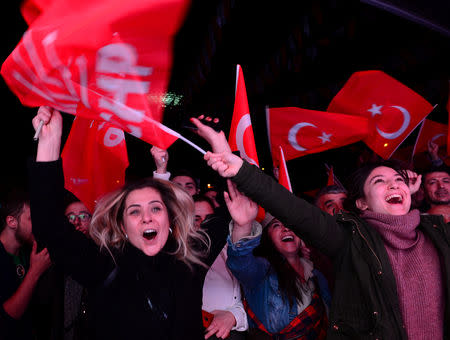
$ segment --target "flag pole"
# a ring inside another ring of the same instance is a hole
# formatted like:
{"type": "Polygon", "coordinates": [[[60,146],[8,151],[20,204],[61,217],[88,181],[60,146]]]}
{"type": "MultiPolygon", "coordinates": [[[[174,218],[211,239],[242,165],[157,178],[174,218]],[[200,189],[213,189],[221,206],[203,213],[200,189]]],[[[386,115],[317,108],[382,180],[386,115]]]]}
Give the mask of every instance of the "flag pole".
{"type": "Polygon", "coordinates": [[[39,136],[41,131],[44,124],[44,121],[42,120],[40,120],[39,124],[36,130],[35,134],[33,138],[34,141],[35,139],[35,141],[39,139],[39,136]]]}
{"type": "Polygon", "coordinates": [[[201,148],[186,138],[179,134],[178,133],[177,137],[195,149],[204,155],[205,153],[206,155],[206,151],[205,151],[201,148]]]}
{"type": "Polygon", "coordinates": [[[159,125],[157,126],[166,132],[178,138],[186,143],[204,155],[205,153],[206,155],[206,151],[205,151],[194,143],[189,140],[177,132],[173,130],[159,122],[147,116],[144,116],[144,119],[154,124],[159,125]]]}
{"type": "Polygon", "coordinates": [[[412,152],[410,159],[410,165],[413,165],[413,161],[415,152],[417,145],[419,139],[427,116],[422,120],[421,125],[414,144],[412,152]]]}

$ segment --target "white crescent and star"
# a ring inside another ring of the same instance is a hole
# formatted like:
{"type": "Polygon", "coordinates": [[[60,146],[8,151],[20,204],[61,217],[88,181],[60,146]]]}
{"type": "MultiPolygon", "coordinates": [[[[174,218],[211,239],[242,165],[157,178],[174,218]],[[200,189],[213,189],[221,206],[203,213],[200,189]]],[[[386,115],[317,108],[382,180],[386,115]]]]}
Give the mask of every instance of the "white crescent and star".
{"type": "Polygon", "coordinates": [[[257,165],[256,161],[251,158],[247,155],[245,151],[244,140],[244,134],[247,128],[251,126],[251,119],[250,114],[246,113],[248,114],[243,115],[239,121],[236,131],[236,144],[242,158],[249,162],[251,164],[257,165]]]}
{"type": "MultiPolygon", "coordinates": [[[[297,140],[299,132],[303,127],[308,127],[306,126],[317,128],[317,126],[311,123],[306,122],[302,122],[294,125],[289,131],[288,136],[288,140],[291,145],[295,150],[300,151],[304,151],[308,150],[308,149],[300,145],[297,140]]],[[[333,134],[328,134],[323,131],[322,130],[322,135],[318,137],[322,142],[323,145],[327,142],[331,142],[330,138],[333,134]]]]}
{"type": "MultiPolygon", "coordinates": [[[[408,127],[410,123],[410,113],[404,107],[400,106],[397,106],[393,105],[395,106],[389,106],[397,109],[402,113],[403,117],[403,121],[402,125],[398,130],[391,133],[388,133],[378,128],[378,125],[376,128],[377,131],[383,138],[391,140],[397,138],[405,132],[408,127]]],[[[371,112],[373,118],[376,115],[380,115],[382,114],[381,110],[383,107],[383,105],[380,105],[372,104],[372,107],[367,111],[371,112]]]]}
{"type": "Polygon", "coordinates": [[[434,136],[433,136],[431,140],[433,142],[439,138],[441,137],[445,137],[445,134],[438,134],[434,136]]]}

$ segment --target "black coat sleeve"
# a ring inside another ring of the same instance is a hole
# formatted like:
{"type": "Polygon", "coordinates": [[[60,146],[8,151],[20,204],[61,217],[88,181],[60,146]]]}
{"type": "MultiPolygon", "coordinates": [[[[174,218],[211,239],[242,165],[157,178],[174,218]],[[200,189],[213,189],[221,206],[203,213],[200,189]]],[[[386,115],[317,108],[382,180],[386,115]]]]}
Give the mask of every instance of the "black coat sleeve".
{"type": "Polygon", "coordinates": [[[113,268],[112,258],[107,254],[100,252],[99,247],[91,240],[87,238],[81,233],[75,230],[64,215],[64,179],[61,160],[50,162],[35,162],[30,159],[29,164],[30,198],[30,203],[33,233],[39,245],[48,248],[52,261],[62,268],[64,272],[70,275],[81,284],[88,288],[95,286],[104,281],[113,268]]]}
{"type": "Polygon", "coordinates": [[[237,174],[232,179],[237,185],[239,190],[246,194],[249,197],[294,231],[298,236],[328,256],[335,256],[347,241],[346,232],[342,226],[337,223],[335,218],[293,194],[278,183],[274,179],[262,172],[259,168],[244,161],[243,165],[237,174]]]}
{"type": "Polygon", "coordinates": [[[224,248],[229,231],[228,226],[230,221],[230,217],[228,211],[225,207],[221,206],[221,207],[215,209],[215,214],[205,220],[202,224],[201,228],[207,233],[211,241],[211,245],[209,253],[207,257],[204,262],[209,266],[211,266],[219,254],[222,250],[224,248]]]}

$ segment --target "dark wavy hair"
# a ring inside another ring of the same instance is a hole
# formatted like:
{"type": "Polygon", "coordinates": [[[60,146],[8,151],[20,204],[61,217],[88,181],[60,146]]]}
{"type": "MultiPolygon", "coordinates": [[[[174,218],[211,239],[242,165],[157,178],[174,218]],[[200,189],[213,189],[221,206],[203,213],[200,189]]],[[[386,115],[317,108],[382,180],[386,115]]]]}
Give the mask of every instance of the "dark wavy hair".
{"type": "Polygon", "coordinates": [[[344,203],[344,209],[347,211],[353,212],[358,214],[362,212],[356,207],[356,201],[360,198],[365,198],[364,185],[367,179],[374,169],[381,167],[386,167],[391,168],[401,175],[407,185],[409,183],[409,179],[406,172],[405,167],[400,161],[392,160],[384,160],[371,163],[368,163],[358,169],[349,176],[345,182],[345,186],[347,190],[347,197],[344,203]]]}
{"type": "MultiPolygon", "coordinates": [[[[303,302],[302,297],[302,288],[303,286],[298,279],[298,275],[286,259],[276,248],[269,235],[268,230],[273,222],[273,221],[266,227],[263,230],[260,243],[254,250],[254,255],[267,259],[271,266],[277,275],[279,289],[282,295],[289,303],[291,308],[296,301],[303,302]]],[[[301,256],[300,250],[298,255],[301,256]]]]}

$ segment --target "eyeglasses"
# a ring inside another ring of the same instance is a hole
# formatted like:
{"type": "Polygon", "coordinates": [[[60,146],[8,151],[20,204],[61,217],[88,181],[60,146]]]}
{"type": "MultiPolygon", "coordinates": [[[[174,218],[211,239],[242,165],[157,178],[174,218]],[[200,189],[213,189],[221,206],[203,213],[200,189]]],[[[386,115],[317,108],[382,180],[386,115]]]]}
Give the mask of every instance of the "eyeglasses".
{"type": "Polygon", "coordinates": [[[74,222],[78,217],[80,220],[81,221],[86,221],[90,219],[91,217],[92,216],[88,213],[81,213],[77,215],[72,213],[72,214],[67,215],[67,217],[71,223],[74,222]]]}

